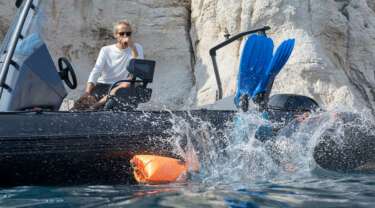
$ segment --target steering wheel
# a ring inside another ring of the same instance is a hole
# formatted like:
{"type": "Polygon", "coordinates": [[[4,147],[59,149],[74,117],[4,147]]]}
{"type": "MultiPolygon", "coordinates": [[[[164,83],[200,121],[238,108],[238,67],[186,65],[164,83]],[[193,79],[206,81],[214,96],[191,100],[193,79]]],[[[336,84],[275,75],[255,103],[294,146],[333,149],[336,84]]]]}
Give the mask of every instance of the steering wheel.
{"type": "Polygon", "coordinates": [[[63,57],[62,57],[58,59],[58,64],[60,72],[59,73],[60,77],[66,84],[70,89],[76,89],[77,87],[77,78],[73,68],[71,64],[67,58],[63,57]]]}

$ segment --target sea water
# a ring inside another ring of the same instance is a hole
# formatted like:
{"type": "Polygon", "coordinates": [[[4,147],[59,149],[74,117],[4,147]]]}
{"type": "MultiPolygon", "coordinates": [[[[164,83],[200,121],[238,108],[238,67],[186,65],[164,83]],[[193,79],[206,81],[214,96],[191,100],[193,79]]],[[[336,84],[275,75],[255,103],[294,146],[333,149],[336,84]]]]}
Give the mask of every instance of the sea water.
{"type": "MultiPolygon", "coordinates": [[[[181,118],[173,116],[172,121],[175,125],[167,132],[174,136],[170,142],[174,145],[175,153],[184,158],[189,164],[198,162],[202,170],[198,173],[191,173],[187,182],[162,185],[133,185],[99,186],[53,187],[25,187],[3,188],[0,192],[0,207],[150,207],[375,207],[375,174],[346,174],[327,171],[320,168],[313,159],[313,150],[324,132],[328,129],[333,129],[339,141],[339,135],[343,134],[345,125],[337,121],[335,113],[312,114],[296,128],[293,122],[281,128],[277,135],[271,140],[260,142],[256,137],[262,127],[273,125],[262,114],[255,112],[239,113],[232,123],[228,123],[226,128],[218,129],[208,123],[192,117],[194,125],[181,118]]],[[[374,122],[363,117],[360,124],[356,122],[348,125],[360,125],[357,127],[372,134],[373,129],[369,129],[367,122],[374,122]]]]}

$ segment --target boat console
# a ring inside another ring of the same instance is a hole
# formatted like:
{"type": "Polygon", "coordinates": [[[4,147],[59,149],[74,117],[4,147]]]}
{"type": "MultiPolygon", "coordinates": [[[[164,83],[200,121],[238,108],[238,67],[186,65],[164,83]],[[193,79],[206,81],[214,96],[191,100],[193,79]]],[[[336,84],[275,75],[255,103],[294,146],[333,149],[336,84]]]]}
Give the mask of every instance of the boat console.
{"type": "Polygon", "coordinates": [[[118,84],[126,82],[130,83],[130,87],[119,89],[113,97],[109,95],[109,99],[106,104],[104,108],[106,110],[113,110],[122,111],[135,110],[140,103],[145,103],[150,101],[152,93],[152,89],[147,87],[149,83],[153,82],[155,67],[156,62],[152,60],[132,59],[129,64],[127,68],[133,79],[127,80],[122,80],[115,83],[110,89],[108,93],[109,94],[113,88],[117,86],[118,84]]]}

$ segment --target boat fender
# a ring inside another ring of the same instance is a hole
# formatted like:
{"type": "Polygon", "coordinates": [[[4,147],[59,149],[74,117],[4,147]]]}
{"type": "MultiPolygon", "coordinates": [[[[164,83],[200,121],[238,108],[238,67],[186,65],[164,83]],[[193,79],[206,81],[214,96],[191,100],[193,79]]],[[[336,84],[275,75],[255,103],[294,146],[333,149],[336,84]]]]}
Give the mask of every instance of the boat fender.
{"type": "Polygon", "coordinates": [[[185,162],[177,159],[171,158],[152,155],[137,155],[132,158],[130,162],[133,168],[133,173],[136,181],[140,183],[153,184],[157,184],[170,183],[177,182],[181,177],[185,176],[188,170],[188,167],[185,162]]]}

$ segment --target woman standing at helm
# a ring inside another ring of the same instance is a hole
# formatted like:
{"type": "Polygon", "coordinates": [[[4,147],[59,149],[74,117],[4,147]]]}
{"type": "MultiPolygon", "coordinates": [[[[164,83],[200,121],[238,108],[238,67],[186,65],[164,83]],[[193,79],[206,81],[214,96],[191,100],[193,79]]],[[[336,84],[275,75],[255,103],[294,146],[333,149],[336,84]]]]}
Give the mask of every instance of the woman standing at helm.
{"type": "MultiPolygon", "coordinates": [[[[130,60],[135,58],[140,59],[144,59],[143,49],[141,45],[135,42],[132,36],[133,32],[131,24],[126,20],[118,21],[114,26],[114,36],[117,41],[115,44],[105,46],[101,49],[95,65],[89,77],[85,92],[82,98],[84,99],[99,100],[90,108],[97,109],[103,106],[107,99],[107,93],[111,86],[117,81],[129,79],[129,74],[126,68],[130,60]]],[[[122,83],[112,90],[112,95],[119,89],[128,87],[130,83],[122,83]]]]}

